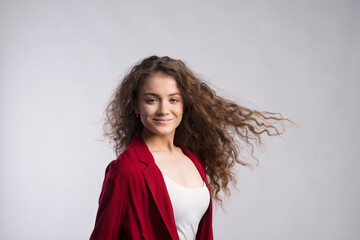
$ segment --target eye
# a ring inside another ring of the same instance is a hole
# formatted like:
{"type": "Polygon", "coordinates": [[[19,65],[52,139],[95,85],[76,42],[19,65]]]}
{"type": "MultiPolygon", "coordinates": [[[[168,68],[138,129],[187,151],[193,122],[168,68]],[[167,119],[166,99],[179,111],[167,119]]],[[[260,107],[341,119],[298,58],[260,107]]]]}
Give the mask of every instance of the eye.
{"type": "Polygon", "coordinates": [[[170,102],[175,103],[179,102],[180,100],[177,98],[172,98],[171,97],[170,102]]]}
{"type": "Polygon", "coordinates": [[[157,102],[157,99],[153,98],[149,98],[151,99],[146,99],[146,103],[152,104],[157,102]]]}

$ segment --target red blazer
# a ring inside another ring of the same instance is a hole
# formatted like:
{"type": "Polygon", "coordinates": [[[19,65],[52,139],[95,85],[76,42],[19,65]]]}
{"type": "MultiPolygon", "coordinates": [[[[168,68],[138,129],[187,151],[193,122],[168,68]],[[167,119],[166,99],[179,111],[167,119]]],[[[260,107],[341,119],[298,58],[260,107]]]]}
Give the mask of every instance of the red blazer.
{"type": "MultiPolygon", "coordinates": [[[[91,235],[90,240],[138,239],[175,240],[179,239],[177,231],[172,206],[162,174],[160,170],[157,166],[147,146],[139,133],[137,133],[130,144],[118,158],[110,163],[106,169],[105,177],[102,188],[99,201],[99,206],[96,218],[94,230],[91,235]]],[[[211,192],[209,189],[210,195],[210,204],[199,224],[197,233],[196,240],[208,240],[213,239],[212,222],[212,207],[211,192]]],[[[185,154],[192,160],[209,190],[204,164],[188,150],[184,147],[179,145],[185,154]]]]}

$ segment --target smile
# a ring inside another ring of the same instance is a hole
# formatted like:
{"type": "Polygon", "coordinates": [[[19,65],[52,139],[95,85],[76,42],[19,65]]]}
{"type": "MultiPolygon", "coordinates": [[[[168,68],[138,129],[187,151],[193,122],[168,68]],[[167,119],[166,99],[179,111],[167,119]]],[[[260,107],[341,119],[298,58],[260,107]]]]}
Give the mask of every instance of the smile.
{"type": "Polygon", "coordinates": [[[153,119],[156,123],[163,124],[165,124],[171,121],[173,119],[158,118],[160,119],[153,119]]]}

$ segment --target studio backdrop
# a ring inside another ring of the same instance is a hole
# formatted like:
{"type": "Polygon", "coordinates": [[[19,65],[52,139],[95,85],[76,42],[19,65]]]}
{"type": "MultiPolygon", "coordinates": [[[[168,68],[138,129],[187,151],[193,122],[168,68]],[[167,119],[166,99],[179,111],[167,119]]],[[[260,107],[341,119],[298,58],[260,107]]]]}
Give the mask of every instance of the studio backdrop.
{"type": "Polygon", "coordinates": [[[175,1],[156,0],[152,1],[87,1],[81,0],[57,1],[0,0],[0,240],[69,240],[88,239],[94,226],[100,191],[107,164],[116,157],[102,133],[104,110],[117,84],[136,62],[151,55],[167,56],[184,60],[189,67],[211,85],[218,94],[253,108],[279,113],[297,123],[299,127],[289,127],[282,137],[264,137],[266,147],[255,151],[259,162],[249,159],[255,168],[238,167],[237,188],[224,203],[224,211],[215,205],[213,224],[215,239],[270,240],[319,240],[360,239],[360,173],[360,126],[360,96],[360,1],[315,0],[311,1],[280,0],[260,1],[175,1]]]}

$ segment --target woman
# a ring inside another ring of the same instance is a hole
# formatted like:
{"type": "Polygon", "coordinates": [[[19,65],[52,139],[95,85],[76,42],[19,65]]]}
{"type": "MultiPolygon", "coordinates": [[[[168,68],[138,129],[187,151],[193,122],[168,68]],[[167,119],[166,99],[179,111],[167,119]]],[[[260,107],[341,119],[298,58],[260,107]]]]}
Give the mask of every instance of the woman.
{"type": "Polygon", "coordinates": [[[105,134],[114,142],[114,149],[118,157],[108,165],[100,197],[95,226],[90,239],[196,239],[200,240],[213,239],[212,224],[212,198],[222,205],[221,190],[229,197],[230,194],[228,185],[231,181],[235,185],[235,175],[232,171],[235,164],[249,165],[239,158],[239,151],[248,146],[253,154],[253,144],[261,143],[260,134],[277,135],[281,134],[273,123],[288,120],[268,112],[260,112],[248,109],[218,96],[207,84],[198,79],[182,61],[164,57],[150,56],[135,66],[119,85],[112,100],[106,110],[105,134]]]}

